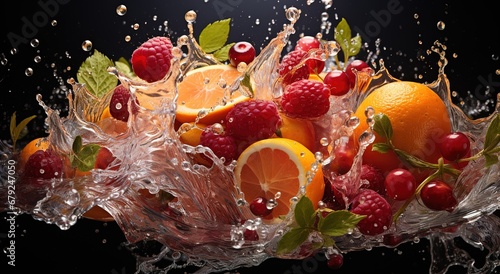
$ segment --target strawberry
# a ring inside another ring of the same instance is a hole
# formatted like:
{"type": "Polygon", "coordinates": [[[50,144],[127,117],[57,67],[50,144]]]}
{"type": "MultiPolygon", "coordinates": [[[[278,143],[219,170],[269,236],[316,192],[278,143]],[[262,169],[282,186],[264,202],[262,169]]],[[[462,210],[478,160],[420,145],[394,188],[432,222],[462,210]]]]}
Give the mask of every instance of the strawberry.
{"type": "Polygon", "coordinates": [[[214,126],[210,126],[205,128],[201,134],[200,139],[200,144],[211,149],[216,156],[220,158],[225,157],[225,163],[230,163],[237,158],[237,152],[235,139],[231,136],[227,135],[223,132],[218,133],[217,130],[214,130],[214,126]]]}
{"type": "Polygon", "coordinates": [[[373,190],[369,189],[362,189],[352,201],[350,212],[361,215],[366,215],[366,217],[360,221],[357,225],[360,232],[365,235],[378,235],[390,228],[392,221],[392,216],[391,207],[385,198],[373,190]]]}
{"type": "Polygon", "coordinates": [[[296,81],[309,78],[309,68],[306,64],[302,64],[298,66],[302,59],[306,54],[307,52],[297,49],[299,50],[294,50],[285,55],[282,59],[278,67],[278,72],[280,77],[283,77],[283,84],[286,85],[290,84],[296,81]]]}
{"type": "MultiPolygon", "coordinates": [[[[131,96],[130,91],[120,84],[114,90],[110,102],[109,109],[111,116],[118,120],[122,121],[127,122],[129,117],[129,101],[131,96]]],[[[138,112],[139,107],[138,109],[137,105],[140,105],[136,97],[136,103],[132,105],[132,111],[134,114],[138,112]]]]}
{"type": "Polygon", "coordinates": [[[329,99],[330,95],[330,90],[324,83],[307,79],[303,79],[286,86],[281,99],[281,105],[282,109],[287,116],[294,118],[303,118],[310,119],[319,117],[327,113],[330,107],[330,103],[329,99]]]}
{"type": "Polygon", "coordinates": [[[385,192],[385,187],[384,180],[385,182],[385,177],[381,170],[371,165],[366,164],[362,164],[361,170],[360,179],[365,180],[369,183],[367,184],[362,184],[361,187],[371,189],[375,191],[380,194],[385,195],[386,191],[385,192]]]}
{"type": "Polygon", "coordinates": [[[248,144],[260,140],[269,138],[274,134],[281,124],[281,118],[278,112],[278,108],[274,102],[267,100],[255,99],[238,103],[227,113],[225,120],[225,126],[228,134],[243,142],[248,144]]]}
{"type": "Polygon", "coordinates": [[[169,71],[171,66],[172,52],[172,48],[173,46],[170,39],[166,37],[158,36],[148,40],[135,50],[134,51],[131,58],[131,62],[134,73],[140,78],[148,82],[153,82],[163,79],[169,71]]]}

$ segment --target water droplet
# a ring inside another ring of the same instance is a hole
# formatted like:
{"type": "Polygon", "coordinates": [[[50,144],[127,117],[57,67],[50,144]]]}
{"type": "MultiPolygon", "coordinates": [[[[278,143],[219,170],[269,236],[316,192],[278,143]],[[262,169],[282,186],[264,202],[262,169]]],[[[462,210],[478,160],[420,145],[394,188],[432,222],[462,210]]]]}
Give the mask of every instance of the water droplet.
{"type": "Polygon", "coordinates": [[[55,25],[56,27],[58,23],[57,20],[52,20],[51,22],[51,26],[55,27],[55,25]]]}
{"type": "Polygon", "coordinates": [[[118,7],[117,5],[116,12],[119,16],[121,16],[125,15],[127,11],[127,7],[124,5],[119,5],[118,7]]]}
{"type": "Polygon", "coordinates": [[[329,16],[330,15],[326,12],[323,12],[321,15],[321,21],[325,22],[326,21],[328,20],[329,16]]]}
{"type": "Polygon", "coordinates": [[[30,45],[35,48],[39,46],[39,40],[35,38],[36,39],[32,39],[30,42],[30,45]]]}
{"type": "Polygon", "coordinates": [[[132,25],[132,27],[134,30],[138,30],[140,26],[138,23],[136,23],[132,25]]]}
{"type": "Polygon", "coordinates": [[[222,88],[222,89],[226,88],[227,84],[226,80],[222,78],[221,77],[218,81],[218,86],[222,88]]]}
{"type": "Polygon", "coordinates": [[[8,59],[2,54],[0,58],[0,64],[4,66],[8,64],[8,59]]]}
{"type": "Polygon", "coordinates": [[[39,172],[40,174],[44,174],[45,172],[45,170],[44,169],[40,169],[39,172]]]}
{"type": "Polygon", "coordinates": [[[414,15],[414,19],[418,19],[419,17],[419,16],[416,12],[414,15]]]}
{"type": "Polygon", "coordinates": [[[244,72],[247,69],[248,65],[244,62],[240,62],[237,66],[237,70],[240,72],[244,72]]]}
{"type": "Polygon", "coordinates": [[[495,71],[496,75],[500,75],[500,69],[496,69],[495,71]]]}
{"type": "Polygon", "coordinates": [[[360,135],[359,140],[360,145],[365,146],[366,144],[366,146],[370,144],[375,140],[375,136],[372,132],[366,131],[360,135]]]}
{"type": "Polygon", "coordinates": [[[28,67],[25,71],[25,75],[28,76],[32,76],[33,74],[33,69],[29,67],[29,69],[28,67]]]}
{"type": "Polygon", "coordinates": [[[123,108],[121,107],[123,107],[121,103],[117,103],[115,106],[116,109],[119,110],[123,108]]]}
{"type": "Polygon", "coordinates": [[[324,137],[320,139],[320,144],[325,147],[328,146],[329,142],[327,138],[325,137],[324,137]]]}
{"type": "Polygon", "coordinates": [[[286,17],[291,23],[295,23],[300,17],[301,11],[298,9],[294,7],[291,7],[286,10],[286,17]]]}
{"type": "Polygon", "coordinates": [[[437,26],[438,29],[440,30],[444,30],[445,28],[445,23],[442,21],[438,21],[437,26]]]}
{"type": "Polygon", "coordinates": [[[210,78],[206,77],[205,79],[204,77],[203,83],[205,84],[209,84],[210,82],[210,78]]]}
{"type": "Polygon", "coordinates": [[[157,15],[154,15],[153,17],[153,21],[157,21],[157,15]]]}
{"type": "Polygon", "coordinates": [[[493,61],[498,61],[499,59],[499,55],[493,54],[491,57],[493,61]]]}
{"type": "Polygon", "coordinates": [[[191,23],[195,22],[195,21],[197,17],[197,15],[195,11],[193,10],[189,10],[191,11],[186,12],[185,17],[186,22],[191,23]]]}
{"type": "Polygon", "coordinates": [[[256,19],[255,22],[256,25],[260,25],[260,19],[256,19]]]}
{"type": "Polygon", "coordinates": [[[373,118],[374,114],[375,116],[375,111],[373,107],[370,106],[365,109],[365,113],[364,113],[367,118],[373,118]]]}
{"type": "Polygon", "coordinates": [[[10,51],[11,55],[13,55],[17,54],[18,51],[17,48],[12,48],[10,51]]]}
{"type": "Polygon", "coordinates": [[[131,40],[131,36],[130,35],[126,35],[124,39],[126,42],[130,42],[131,40]]]}
{"type": "Polygon", "coordinates": [[[92,48],[92,42],[89,40],[85,40],[82,44],[82,49],[85,51],[90,51],[92,48]]]}
{"type": "Polygon", "coordinates": [[[34,62],[36,63],[40,63],[41,61],[41,57],[37,55],[37,56],[34,57],[34,62]]]}

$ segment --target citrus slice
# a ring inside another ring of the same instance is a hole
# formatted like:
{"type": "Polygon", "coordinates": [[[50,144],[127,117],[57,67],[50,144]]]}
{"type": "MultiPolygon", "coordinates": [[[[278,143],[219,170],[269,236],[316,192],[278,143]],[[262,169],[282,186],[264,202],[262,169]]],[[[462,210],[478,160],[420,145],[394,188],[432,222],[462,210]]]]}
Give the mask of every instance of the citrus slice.
{"type": "Polygon", "coordinates": [[[274,199],[279,191],[280,194],[276,201],[277,205],[268,216],[262,217],[265,222],[275,222],[280,220],[280,216],[288,214],[291,208],[291,202],[293,197],[300,197],[300,186],[306,186],[306,195],[312,202],[316,209],[319,201],[322,199],[325,185],[322,171],[320,166],[315,172],[312,172],[312,165],[316,162],[314,154],[303,145],[296,141],[286,138],[269,138],[254,143],[244,150],[238,159],[235,171],[236,181],[238,186],[243,193],[246,201],[250,202],[259,197],[263,197],[267,199],[274,199]],[[308,182],[311,174],[315,174],[309,184],[308,182]]]}
{"type": "Polygon", "coordinates": [[[182,81],[178,85],[178,96],[177,103],[176,118],[179,122],[184,123],[195,122],[198,115],[203,110],[207,111],[207,115],[200,119],[199,122],[208,125],[222,121],[233,105],[239,102],[244,101],[250,98],[236,92],[225,105],[221,105],[225,95],[226,89],[225,87],[229,87],[241,74],[237,69],[229,65],[213,65],[198,68],[188,72],[182,81]]]}

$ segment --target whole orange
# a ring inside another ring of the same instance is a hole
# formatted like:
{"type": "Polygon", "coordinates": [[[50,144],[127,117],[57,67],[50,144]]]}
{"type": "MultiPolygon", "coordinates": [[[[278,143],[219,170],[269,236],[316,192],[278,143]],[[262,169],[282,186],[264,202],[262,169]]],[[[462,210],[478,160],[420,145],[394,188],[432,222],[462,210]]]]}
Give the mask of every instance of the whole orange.
{"type": "MultiPolygon", "coordinates": [[[[434,91],[424,84],[410,81],[396,81],[384,85],[372,91],[361,103],[354,114],[361,119],[361,123],[354,131],[354,136],[357,143],[359,137],[367,128],[365,112],[366,108],[372,106],[376,113],[383,113],[388,117],[392,125],[393,131],[392,143],[397,148],[402,150],[427,162],[436,163],[441,156],[437,145],[443,136],[453,131],[447,108],[443,101],[434,91]]],[[[372,150],[372,143],[363,154],[363,162],[374,166],[385,172],[404,166],[393,151],[383,153],[372,150]]],[[[385,142],[387,141],[376,133],[374,143],[385,142]]]]}

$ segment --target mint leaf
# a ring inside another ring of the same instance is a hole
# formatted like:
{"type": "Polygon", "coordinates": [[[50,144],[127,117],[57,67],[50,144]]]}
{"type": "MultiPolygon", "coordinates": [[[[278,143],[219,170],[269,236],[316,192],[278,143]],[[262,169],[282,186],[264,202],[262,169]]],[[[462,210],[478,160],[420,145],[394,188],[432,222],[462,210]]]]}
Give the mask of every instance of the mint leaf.
{"type": "Polygon", "coordinates": [[[493,120],[491,121],[486,133],[484,144],[484,151],[488,151],[492,149],[497,146],[500,141],[500,116],[497,114],[493,120]]]}
{"type": "Polygon", "coordinates": [[[101,147],[96,144],[90,144],[82,145],[82,140],[81,136],[77,136],[74,141],[72,145],[72,149],[74,154],[72,154],[70,158],[72,167],[76,168],[84,172],[92,170],[95,166],[96,161],[98,153],[101,147]]]}
{"type": "Polygon", "coordinates": [[[254,91],[251,82],[250,74],[249,73],[245,73],[244,77],[240,82],[241,85],[247,88],[248,88],[249,93],[245,92],[244,94],[248,96],[249,97],[253,97],[254,95],[254,91]]]}
{"type": "Polygon", "coordinates": [[[16,112],[14,112],[11,117],[10,126],[10,133],[13,144],[13,149],[15,150],[16,145],[17,141],[18,140],[23,137],[26,133],[26,127],[28,123],[36,117],[36,115],[33,115],[24,119],[18,124],[17,123],[16,112]]]}
{"type": "Polygon", "coordinates": [[[346,210],[331,211],[326,217],[320,217],[318,224],[318,230],[321,234],[330,236],[334,237],[337,236],[341,236],[347,233],[349,230],[354,228],[360,221],[367,216],[352,213],[346,210]]]}
{"type": "Polygon", "coordinates": [[[374,121],[373,130],[388,141],[392,139],[393,134],[393,130],[391,122],[387,115],[383,114],[377,114],[373,116],[374,121]]]}
{"type": "Polygon", "coordinates": [[[485,160],[485,166],[488,167],[495,164],[499,162],[498,156],[490,154],[484,154],[485,160]]]}
{"type": "Polygon", "coordinates": [[[115,61],[115,66],[117,69],[119,71],[129,78],[133,78],[136,76],[130,64],[124,57],[120,57],[119,60],[115,61]]]}
{"type": "Polygon", "coordinates": [[[79,83],[84,84],[89,92],[100,98],[117,85],[118,81],[115,75],[110,74],[107,70],[109,66],[114,66],[114,62],[103,54],[96,50],[94,50],[94,53],[85,60],[80,67],[77,73],[77,80],[79,83]]]}
{"type": "Polygon", "coordinates": [[[225,45],[229,35],[230,27],[230,19],[223,19],[225,20],[220,20],[210,24],[205,27],[200,34],[198,41],[201,48],[207,53],[212,53],[220,49],[225,45]]]}
{"type": "Polygon", "coordinates": [[[392,148],[389,144],[385,143],[374,143],[372,146],[372,151],[375,151],[381,153],[386,153],[392,149],[392,148]]]}
{"type": "Polygon", "coordinates": [[[315,212],[313,205],[311,201],[308,197],[304,196],[302,196],[295,206],[294,213],[295,220],[300,227],[304,228],[308,228],[313,227],[315,220],[316,215],[315,212]]]}
{"type": "Polygon", "coordinates": [[[231,43],[224,46],[213,53],[214,56],[218,61],[223,62],[229,60],[229,52],[230,48],[236,43],[231,43]]]}
{"type": "Polygon", "coordinates": [[[282,254],[289,253],[296,249],[297,248],[303,243],[306,241],[312,229],[298,227],[297,228],[293,228],[283,235],[281,239],[279,241],[277,247],[277,251],[276,249],[277,254],[282,254]]]}
{"type": "Polygon", "coordinates": [[[339,44],[342,50],[344,57],[344,63],[347,63],[349,57],[354,56],[358,54],[361,48],[362,44],[362,38],[358,35],[352,37],[351,29],[346,19],[342,18],[338,25],[335,28],[334,37],[335,41],[339,44]]]}

